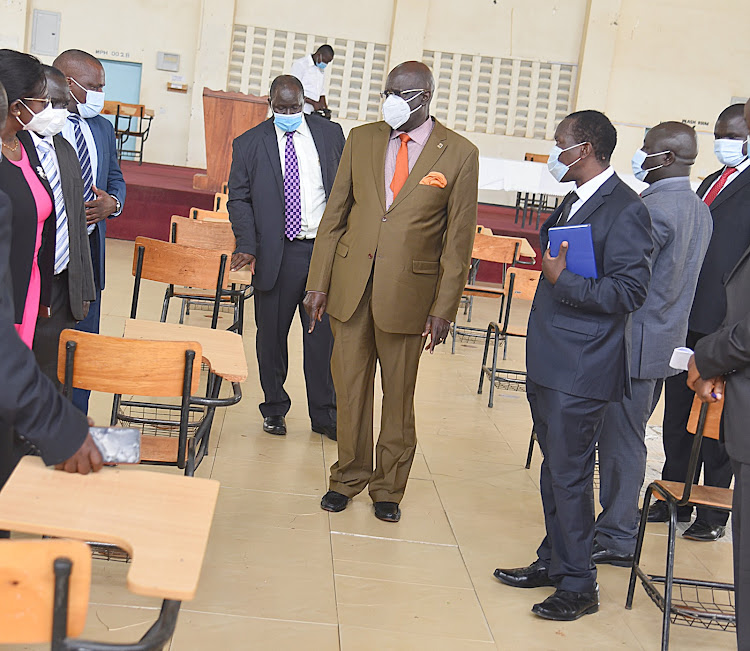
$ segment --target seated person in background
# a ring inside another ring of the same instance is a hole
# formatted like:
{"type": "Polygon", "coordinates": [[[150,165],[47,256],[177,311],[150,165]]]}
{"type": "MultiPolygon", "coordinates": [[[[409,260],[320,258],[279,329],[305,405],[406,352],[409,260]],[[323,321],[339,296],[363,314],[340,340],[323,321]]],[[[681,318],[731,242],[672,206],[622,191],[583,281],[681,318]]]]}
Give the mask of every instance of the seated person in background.
{"type": "Polygon", "coordinates": [[[307,115],[314,112],[328,113],[324,117],[330,117],[330,113],[324,93],[325,69],[334,57],[334,50],[328,43],[319,47],[314,54],[305,56],[295,61],[292,66],[291,74],[299,79],[303,84],[305,100],[304,111],[307,115]]]}
{"type": "Polygon", "coordinates": [[[47,81],[48,93],[52,103],[49,124],[43,124],[31,135],[43,170],[53,190],[56,227],[54,270],[51,289],[49,317],[39,317],[34,338],[33,351],[40,366],[47,377],[57,383],[57,369],[58,347],[61,332],[85,318],[91,301],[96,299],[93,269],[86,223],[81,167],[75,150],[60,133],[68,117],[67,104],[69,100],[68,82],[62,72],[50,66],[43,66],[47,81]]]}
{"type": "Polygon", "coordinates": [[[637,178],[650,184],[640,195],[651,216],[654,244],[651,281],[646,303],[632,315],[631,396],[610,404],[607,410],[598,446],[600,477],[599,501],[604,509],[596,521],[593,562],[625,566],[631,566],[638,532],[638,501],[645,475],[647,452],[645,441],[646,427],[661,394],[665,378],[678,374],[668,365],[674,348],[684,345],[689,315],[702,262],[706,252],[713,228],[710,210],[691,188],[689,176],[698,152],[697,135],[691,127],[677,122],[666,122],[649,129],[642,148],[633,158],[633,170],[637,178]]]}
{"type": "MultiPolygon", "coordinates": [[[[12,204],[7,195],[0,189],[0,489],[4,484],[18,460],[16,450],[24,441],[33,444],[39,451],[45,463],[56,464],[59,469],[86,474],[92,470],[97,472],[102,466],[102,457],[89,434],[87,417],[73,406],[41,372],[31,352],[19,337],[14,327],[14,309],[10,265],[11,230],[12,226],[12,204]]],[[[6,92],[0,83],[0,125],[5,121],[7,114],[6,92]]],[[[7,537],[7,533],[0,532],[0,537],[7,537]]]]}
{"type": "Polygon", "coordinates": [[[41,166],[29,132],[45,122],[50,110],[45,77],[41,62],[30,55],[5,49],[0,51],[0,81],[6,89],[8,103],[6,119],[0,125],[0,136],[3,141],[0,165],[0,189],[6,193],[12,205],[12,240],[10,249],[16,329],[24,342],[31,349],[40,307],[43,314],[48,312],[54,260],[55,232],[55,219],[48,219],[53,213],[52,191],[41,166]]]}

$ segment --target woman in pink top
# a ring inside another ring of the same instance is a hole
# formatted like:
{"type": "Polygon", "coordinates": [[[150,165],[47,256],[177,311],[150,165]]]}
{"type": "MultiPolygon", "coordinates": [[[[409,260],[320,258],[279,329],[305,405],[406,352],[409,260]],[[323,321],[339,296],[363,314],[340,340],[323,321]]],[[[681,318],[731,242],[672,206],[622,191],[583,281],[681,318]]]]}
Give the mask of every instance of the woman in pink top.
{"type": "Polygon", "coordinates": [[[49,289],[54,265],[55,219],[47,220],[54,213],[51,191],[40,165],[32,165],[29,159],[38,160],[31,137],[18,138],[18,132],[31,125],[34,116],[44,110],[48,103],[45,76],[40,62],[32,56],[9,50],[0,50],[0,81],[6,88],[9,107],[7,120],[0,127],[0,137],[2,141],[2,159],[0,163],[0,188],[10,196],[13,212],[13,225],[11,251],[11,267],[17,331],[22,340],[31,348],[40,305],[49,306],[49,289]]]}

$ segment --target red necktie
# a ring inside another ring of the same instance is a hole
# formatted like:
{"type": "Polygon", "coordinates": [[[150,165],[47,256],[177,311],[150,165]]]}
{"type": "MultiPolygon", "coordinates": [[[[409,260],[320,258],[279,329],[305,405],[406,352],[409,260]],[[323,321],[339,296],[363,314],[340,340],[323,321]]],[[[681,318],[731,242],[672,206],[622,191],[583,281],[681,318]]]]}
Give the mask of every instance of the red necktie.
{"type": "Polygon", "coordinates": [[[726,167],[719,179],[717,181],[703,199],[709,207],[716,198],[726,183],[728,179],[733,173],[737,171],[737,168],[733,167],[726,167]]]}
{"type": "Polygon", "coordinates": [[[409,134],[403,133],[398,136],[401,140],[401,144],[397,155],[394,174],[390,187],[393,193],[394,200],[402,188],[409,176],[409,168],[407,143],[410,139],[409,134]]]}

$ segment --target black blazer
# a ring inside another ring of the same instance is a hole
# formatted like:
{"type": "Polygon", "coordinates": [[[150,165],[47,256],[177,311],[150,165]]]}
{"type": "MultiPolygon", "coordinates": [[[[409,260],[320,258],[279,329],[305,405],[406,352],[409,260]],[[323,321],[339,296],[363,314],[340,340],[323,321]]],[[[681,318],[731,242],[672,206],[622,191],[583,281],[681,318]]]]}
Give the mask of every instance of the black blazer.
{"type": "MultiPolygon", "coordinates": [[[[0,189],[8,195],[12,206],[12,244],[10,254],[10,264],[13,283],[13,294],[15,309],[15,323],[21,323],[30,279],[36,240],[37,218],[36,205],[31,191],[20,169],[4,157],[0,163],[0,189]]],[[[42,236],[42,243],[38,256],[38,262],[41,275],[41,292],[40,305],[50,306],[51,281],[54,271],[55,233],[55,219],[53,214],[45,223],[42,236]]],[[[27,132],[19,131],[17,136],[27,155],[31,166],[37,173],[54,206],[54,198],[50,187],[44,174],[31,137],[27,132]]]]}
{"type": "Polygon", "coordinates": [[[73,316],[78,322],[84,319],[84,301],[92,302],[96,299],[93,266],[87,229],[84,202],[82,174],[76,151],[62,135],[58,135],[53,138],[59,167],[62,189],[68,223],[70,254],[70,260],[68,266],[68,279],[70,307],[73,316]]]}
{"type": "MultiPolygon", "coordinates": [[[[282,261],[285,220],[285,209],[282,171],[276,132],[272,118],[249,130],[234,140],[232,164],[229,179],[229,193],[228,210],[236,240],[236,251],[253,255],[257,258],[253,283],[257,290],[268,291],[275,285],[282,261]]],[[[345,141],[341,126],[322,117],[307,115],[306,119],[318,152],[326,198],[329,197],[345,141]]]]}
{"type": "Polygon", "coordinates": [[[748,248],[732,271],[728,273],[726,284],[726,317],[721,328],[698,341],[695,351],[695,361],[701,376],[706,379],[727,374],[724,413],[724,440],[728,454],[734,459],[746,464],[750,464],[750,438],[747,434],[748,406],[750,402],[750,290],[750,248],[748,248]]]}
{"type": "MultiPolygon", "coordinates": [[[[565,269],[554,286],[542,278],[538,286],[529,317],[526,358],[528,377],[537,384],[583,398],[617,401],[630,394],[630,315],[644,303],[649,287],[653,246],[650,215],[638,195],[614,174],[573,216],[567,224],[591,224],[598,278],[588,280],[565,269]]],[[[557,209],[545,223],[540,231],[541,251],[548,249],[548,229],[556,223],[561,209],[557,209]]]]}
{"type": "MultiPolygon", "coordinates": [[[[700,273],[689,321],[689,329],[702,334],[709,334],[717,330],[724,319],[727,307],[725,291],[723,285],[729,274],[750,244],[750,166],[720,192],[710,207],[713,220],[713,232],[700,273]]],[[[722,173],[723,168],[706,177],[696,193],[702,198],[711,185],[722,173]]]]}
{"type": "Polygon", "coordinates": [[[15,309],[12,297],[12,283],[9,264],[11,246],[12,214],[11,199],[0,190],[0,486],[2,486],[14,465],[13,443],[18,443],[21,437],[38,448],[46,464],[56,464],[72,456],[82,444],[88,432],[87,417],[65,399],[52,382],[42,374],[31,351],[19,338],[13,325],[15,309]]]}

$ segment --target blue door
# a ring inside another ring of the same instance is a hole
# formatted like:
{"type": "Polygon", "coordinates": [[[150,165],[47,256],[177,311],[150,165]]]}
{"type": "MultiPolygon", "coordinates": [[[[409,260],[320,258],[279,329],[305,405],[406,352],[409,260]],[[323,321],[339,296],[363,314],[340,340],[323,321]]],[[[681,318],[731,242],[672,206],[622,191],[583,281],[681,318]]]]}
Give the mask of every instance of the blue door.
{"type": "MultiPolygon", "coordinates": [[[[105,71],[105,96],[107,101],[117,101],[132,104],[140,104],[140,97],[142,64],[129,62],[100,59],[105,71]]],[[[114,125],[115,123],[115,115],[103,115],[114,125]]],[[[124,143],[123,149],[127,150],[130,143],[124,143]]]]}

